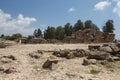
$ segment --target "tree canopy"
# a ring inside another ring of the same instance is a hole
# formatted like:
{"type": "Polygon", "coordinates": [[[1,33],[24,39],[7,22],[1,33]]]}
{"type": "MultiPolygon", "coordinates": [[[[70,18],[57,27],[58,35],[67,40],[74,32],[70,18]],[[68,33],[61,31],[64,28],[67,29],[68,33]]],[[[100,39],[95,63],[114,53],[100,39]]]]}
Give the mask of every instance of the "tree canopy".
{"type": "Polygon", "coordinates": [[[72,25],[70,23],[66,23],[64,27],[64,32],[65,36],[71,36],[71,35],[73,31],[72,25]]]}
{"type": "Polygon", "coordinates": [[[88,21],[85,21],[84,25],[85,23],[85,29],[93,28],[92,27],[92,21],[90,20],[86,20],[88,21]]]}
{"type": "Polygon", "coordinates": [[[74,32],[78,31],[79,30],[83,30],[84,29],[84,25],[82,21],[80,20],[78,20],[77,23],[76,22],[73,28],[74,32]]]}
{"type": "Polygon", "coordinates": [[[65,39],[64,38],[64,28],[62,26],[58,26],[56,29],[56,39],[61,40],[65,39]]]}
{"type": "MultiPolygon", "coordinates": [[[[36,37],[42,37],[46,39],[55,39],[62,40],[67,36],[71,36],[72,34],[73,33],[79,30],[90,29],[100,30],[98,26],[94,23],[93,24],[92,20],[87,20],[84,22],[83,23],[80,19],[78,20],[77,21],[74,25],[73,27],[71,24],[72,23],[67,23],[63,26],[54,27],[48,26],[46,30],[45,28],[43,35],[41,29],[39,28],[34,30],[33,35],[36,37]]],[[[104,33],[113,33],[115,28],[114,27],[114,21],[113,20],[110,20],[106,21],[105,25],[102,27],[104,28],[102,28],[104,33]]],[[[17,34],[13,34],[12,36],[6,36],[4,37],[7,39],[14,40],[22,37],[23,36],[19,33],[15,33],[17,34]]],[[[2,33],[1,38],[5,36],[2,33]]]]}
{"type": "Polygon", "coordinates": [[[108,20],[103,27],[103,32],[108,33],[114,33],[115,28],[114,27],[114,21],[112,20],[108,20]]]}
{"type": "Polygon", "coordinates": [[[44,32],[44,38],[47,39],[55,39],[56,37],[55,32],[56,34],[56,30],[55,27],[52,27],[48,26],[48,27],[44,32]]]}
{"type": "Polygon", "coordinates": [[[33,35],[36,37],[42,37],[42,31],[38,28],[39,29],[35,29],[33,35]]]}

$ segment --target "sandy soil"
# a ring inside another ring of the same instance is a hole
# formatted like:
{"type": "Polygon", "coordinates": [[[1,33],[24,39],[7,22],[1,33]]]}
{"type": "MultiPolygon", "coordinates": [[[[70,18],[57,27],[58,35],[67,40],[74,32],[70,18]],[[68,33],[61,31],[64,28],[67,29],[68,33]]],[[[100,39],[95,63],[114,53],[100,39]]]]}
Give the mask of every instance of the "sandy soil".
{"type": "Polygon", "coordinates": [[[10,63],[0,63],[0,68],[1,66],[8,67],[15,67],[16,70],[17,71],[9,74],[7,74],[0,72],[0,80],[120,80],[120,62],[112,63],[110,64],[114,66],[111,68],[106,67],[102,65],[93,65],[85,66],[81,65],[83,61],[84,58],[79,58],[69,59],[59,58],[60,60],[58,63],[58,64],[53,65],[53,70],[48,70],[42,69],[42,66],[43,64],[51,54],[53,52],[44,52],[44,54],[38,59],[31,58],[31,57],[27,54],[32,53],[38,50],[51,51],[62,49],[87,49],[88,44],[38,44],[32,45],[34,44],[20,45],[19,44],[17,45],[12,46],[2,49],[0,49],[0,57],[4,55],[14,55],[17,60],[10,63]],[[89,71],[94,70],[101,71],[97,74],[93,74],[89,71]]]}

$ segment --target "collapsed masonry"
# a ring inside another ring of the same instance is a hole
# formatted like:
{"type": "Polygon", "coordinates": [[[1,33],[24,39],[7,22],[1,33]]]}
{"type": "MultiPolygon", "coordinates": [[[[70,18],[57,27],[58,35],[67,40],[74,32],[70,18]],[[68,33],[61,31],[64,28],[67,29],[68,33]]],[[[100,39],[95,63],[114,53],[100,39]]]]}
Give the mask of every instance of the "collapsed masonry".
{"type": "Polygon", "coordinates": [[[63,42],[68,43],[92,43],[90,42],[97,43],[102,43],[109,42],[113,42],[113,41],[115,38],[115,34],[111,33],[105,33],[98,30],[92,29],[86,29],[84,30],[80,31],[82,30],[80,30],[72,34],[72,36],[69,36],[64,39],[63,42]]]}

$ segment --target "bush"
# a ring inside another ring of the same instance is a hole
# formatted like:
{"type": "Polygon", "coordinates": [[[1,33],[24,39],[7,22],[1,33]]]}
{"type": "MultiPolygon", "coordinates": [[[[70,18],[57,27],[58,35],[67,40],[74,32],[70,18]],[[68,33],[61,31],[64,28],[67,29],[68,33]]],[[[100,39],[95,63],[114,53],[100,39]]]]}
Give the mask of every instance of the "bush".
{"type": "Polygon", "coordinates": [[[15,40],[23,37],[22,36],[20,33],[15,33],[17,34],[13,34],[12,36],[6,36],[5,39],[8,40],[15,40]]]}

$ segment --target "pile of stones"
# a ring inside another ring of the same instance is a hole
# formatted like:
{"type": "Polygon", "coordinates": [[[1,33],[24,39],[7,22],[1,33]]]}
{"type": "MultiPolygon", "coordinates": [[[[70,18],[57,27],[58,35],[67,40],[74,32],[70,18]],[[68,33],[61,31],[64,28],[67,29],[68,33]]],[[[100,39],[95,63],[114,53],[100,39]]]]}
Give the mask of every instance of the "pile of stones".
{"type": "MultiPolygon", "coordinates": [[[[91,64],[96,65],[98,63],[104,65],[109,62],[120,61],[120,43],[107,43],[109,44],[97,45],[90,45],[88,46],[88,50],[80,49],[71,50],[67,49],[57,51],[53,51],[52,53],[52,57],[53,56],[55,57],[48,58],[43,64],[42,68],[47,69],[53,70],[52,69],[52,64],[57,64],[59,60],[58,59],[59,57],[68,59],[72,59],[77,57],[79,58],[84,57],[82,65],[89,65],[91,64]]],[[[42,51],[38,51],[36,52],[31,54],[30,52],[29,56],[31,56],[33,58],[40,58],[43,53],[42,51]]]]}
{"type": "Polygon", "coordinates": [[[63,57],[69,59],[71,59],[77,57],[84,57],[90,55],[90,53],[86,50],[80,49],[72,50],[64,49],[66,50],[54,51],[53,54],[54,55],[58,57],[63,57]]]}
{"type": "Polygon", "coordinates": [[[16,72],[16,67],[10,66],[12,65],[16,65],[14,63],[17,59],[16,60],[15,56],[11,55],[7,55],[5,56],[1,56],[0,59],[0,65],[1,63],[0,68],[0,72],[7,74],[13,73],[16,72]]]}
{"type": "Polygon", "coordinates": [[[38,50],[35,52],[29,53],[29,55],[31,58],[38,59],[42,56],[43,52],[44,51],[38,50]]]}
{"type": "Polygon", "coordinates": [[[88,48],[90,51],[90,55],[86,57],[83,61],[83,65],[96,64],[98,62],[104,65],[108,62],[120,61],[120,43],[114,43],[110,44],[103,44],[103,45],[98,47],[98,45],[96,48],[96,44],[94,47],[94,45],[90,45],[88,48]]]}

